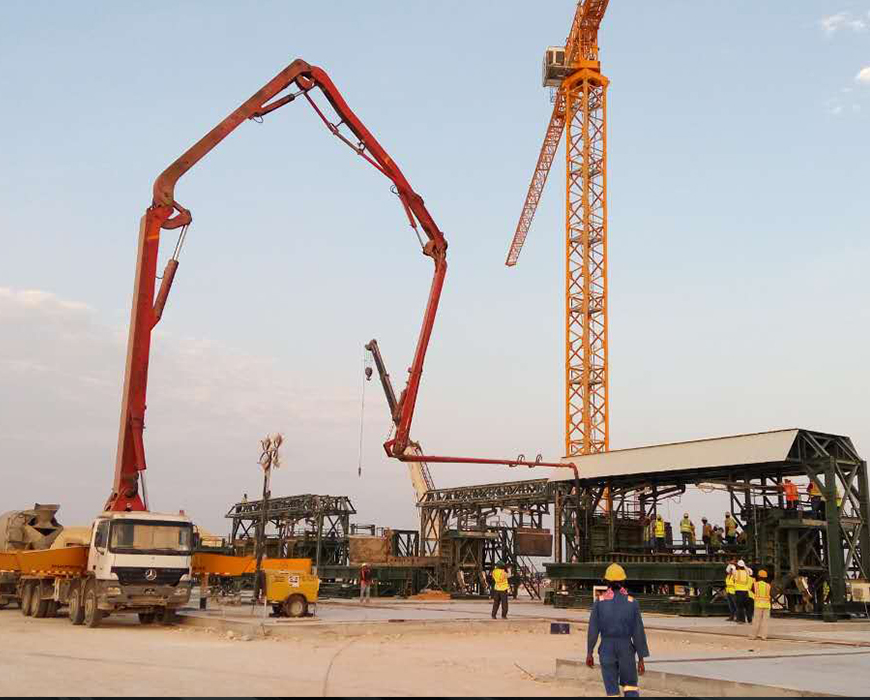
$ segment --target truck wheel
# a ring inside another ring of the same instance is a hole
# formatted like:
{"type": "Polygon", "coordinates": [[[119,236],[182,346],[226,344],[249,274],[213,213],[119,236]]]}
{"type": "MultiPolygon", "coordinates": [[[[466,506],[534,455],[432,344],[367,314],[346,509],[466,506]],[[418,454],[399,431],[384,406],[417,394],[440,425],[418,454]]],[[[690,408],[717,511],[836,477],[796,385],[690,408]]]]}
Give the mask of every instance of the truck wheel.
{"type": "Polygon", "coordinates": [[[176,615],[174,610],[170,608],[163,608],[158,614],[159,621],[162,625],[167,626],[173,625],[176,621],[176,615]]]}
{"type": "Polygon", "coordinates": [[[49,600],[46,613],[46,618],[53,618],[57,617],[58,609],[59,605],[56,600],[49,600]]]}
{"type": "Polygon", "coordinates": [[[33,611],[33,616],[36,618],[44,618],[48,616],[51,601],[43,598],[42,595],[41,586],[37,585],[33,595],[34,595],[31,604],[33,611]]]}
{"type": "Polygon", "coordinates": [[[83,624],[84,620],[84,611],[83,607],[80,587],[75,585],[70,592],[68,615],[71,623],[77,626],[83,624]]]}
{"type": "Polygon", "coordinates": [[[301,595],[296,594],[289,597],[284,603],[284,612],[287,617],[298,618],[305,616],[307,612],[307,600],[301,595]]]}
{"type": "Polygon", "coordinates": [[[150,613],[140,612],[138,615],[139,622],[143,625],[150,625],[154,623],[155,619],[155,613],[151,612],[150,613]]]}
{"type": "Polygon", "coordinates": [[[95,628],[99,626],[103,616],[102,611],[99,610],[95,584],[91,583],[86,587],[84,595],[84,624],[90,628],[95,628]]]}
{"type": "Polygon", "coordinates": [[[27,581],[22,584],[21,589],[20,607],[22,615],[27,616],[31,615],[30,606],[33,590],[32,583],[27,581]]]}
{"type": "Polygon", "coordinates": [[[30,602],[30,609],[29,616],[34,617],[43,617],[44,615],[37,615],[40,611],[41,595],[40,585],[38,581],[32,583],[31,587],[30,602]]]}

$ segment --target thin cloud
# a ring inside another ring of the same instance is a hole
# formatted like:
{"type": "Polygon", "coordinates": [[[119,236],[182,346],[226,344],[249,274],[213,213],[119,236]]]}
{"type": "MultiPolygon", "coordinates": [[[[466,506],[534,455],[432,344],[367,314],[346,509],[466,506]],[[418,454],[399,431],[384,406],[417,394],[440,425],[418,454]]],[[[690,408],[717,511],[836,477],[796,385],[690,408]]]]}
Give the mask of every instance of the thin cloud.
{"type": "Polygon", "coordinates": [[[860,70],[858,74],[856,75],[855,80],[858,83],[870,85],[870,65],[860,70]]]}
{"type": "MultiPolygon", "coordinates": [[[[16,290],[0,286],[0,320],[4,329],[4,341],[0,346],[0,393],[17,399],[17,408],[4,422],[0,435],[9,438],[41,433],[47,424],[63,425],[66,416],[92,417],[79,425],[80,435],[89,441],[105,433],[105,416],[117,413],[123,379],[126,331],[100,324],[92,307],[42,290],[16,290]]],[[[149,415],[163,424],[162,434],[172,441],[187,433],[216,431],[235,436],[257,426],[285,423],[325,433],[332,422],[356,418],[358,397],[353,390],[343,394],[316,391],[274,358],[247,354],[202,338],[180,337],[157,332],[154,339],[151,361],[149,415]]],[[[117,418],[108,421],[110,433],[116,426],[117,418]]]]}
{"type": "MultiPolygon", "coordinates": [[[[865,32],[868,28],[868,21],[859,16],[855,16],[848,12],[837,12],[839,13],[823,17],[819,23],[824,33],[828,36],[832,36],[842,30],[849,30],[856,33],[865,32]]],[[[870,12],[868,12],[868,18],[870,18],[870,12]]]]}

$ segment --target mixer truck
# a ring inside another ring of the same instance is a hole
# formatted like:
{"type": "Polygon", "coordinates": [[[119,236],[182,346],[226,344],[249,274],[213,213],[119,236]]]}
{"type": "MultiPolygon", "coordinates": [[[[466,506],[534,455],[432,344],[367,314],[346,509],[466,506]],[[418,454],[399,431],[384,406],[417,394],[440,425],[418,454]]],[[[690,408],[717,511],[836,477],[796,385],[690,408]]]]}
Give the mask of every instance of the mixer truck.
{"type": "MultiPolygon", "coordinates": [[[[40,550],[49,548],[64,529],[55,518],[59,506],[55,504],[42,504],[36,503],[32,509],[12,511],[0,515],[0,552],[40,550]]],[[[18,600],[18,574],[12,571],[0,572],[0,610],[18,600]]]]}
{"type": "Polygon", "coordinates": [[[54,617],[62,606],[67,608],[70,621],[75,625],[98,626],[103,618],[114,612],[136,612],[144,625],[158,620],[167,623],[173,619],[175,610],[189,602],[192,580],[193,523],[185,516],[129,511],[101,513],[86,533],[86,539],[64,537],[63,532],[57,531],[49,548],[0,552],[0,572],[15,579],[13,597],[17,598],[24,616],[54,617]]]}

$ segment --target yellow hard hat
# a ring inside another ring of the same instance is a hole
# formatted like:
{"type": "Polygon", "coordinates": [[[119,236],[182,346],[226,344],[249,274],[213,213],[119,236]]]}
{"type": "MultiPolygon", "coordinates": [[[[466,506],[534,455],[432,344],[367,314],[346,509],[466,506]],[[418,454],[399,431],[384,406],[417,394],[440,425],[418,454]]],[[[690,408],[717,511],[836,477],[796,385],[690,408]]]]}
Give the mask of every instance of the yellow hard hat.
{"type": "Polygon", "coordinates": [[[604,580],[612,582],[621,582],[626,580],[626,574],[623,568],[618,563],[612,563],[607,569],[604,576],[604,580]]]}

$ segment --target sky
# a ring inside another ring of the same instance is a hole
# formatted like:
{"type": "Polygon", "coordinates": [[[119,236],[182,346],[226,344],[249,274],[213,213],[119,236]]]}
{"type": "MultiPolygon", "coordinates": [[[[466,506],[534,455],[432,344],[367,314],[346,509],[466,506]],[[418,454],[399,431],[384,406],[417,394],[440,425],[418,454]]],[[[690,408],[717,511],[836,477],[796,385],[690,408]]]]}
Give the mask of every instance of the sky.
{"type": "MultiPolygon", "coordinates": [[[[323,67],[419,192],[450,243],[448,274],[411,433],[431,453],[486,457],[561,456],[564,424],[564,154],[560,152],[518,267],[508,270],[503,263],[550,115],[549,93],[540,84],[542,50],[565,40],[574,8],[571,0],[444,2],[58,2],[6,0],[0,14],[0,375],[0,512],[40,501],[62,503],[61,522],[84,525],[99,511],[111,488],[139,219],[150,202],[153,179],[177,156],[297,56],[323,67]]],[[[794,426],[848,435],[869,454],[870,238],[870,0],[645,2],[613,0],[600,33],[602,69],[609,79],[610,446],[618,448],[794,426]]],[[[362,382],[363,343],[377,336],[395,383],[405,383],[432,273],[386,180],[331,136],[301,101],[239,129],[180,181],[175,196],[194,216],[169,303],[154,337],[146,421],[149,493],[154,511],[185,510],[210,531],[229,532],[224,515],[243,494],[260,492],[259,441],[266,433],[283,432],[282,467],[273,477],[273,494],[314,493],[351,496],[359,522],[414,528],[417,518],[407,471],[382,453],[390,422],[379,384],[362,382]]],[[[441,487],[536,476],[501,468],[437,465],[433,477],[441,487]]],[[[174,247],[173,232],[166,232],[159,268],[174,247]]]]}

